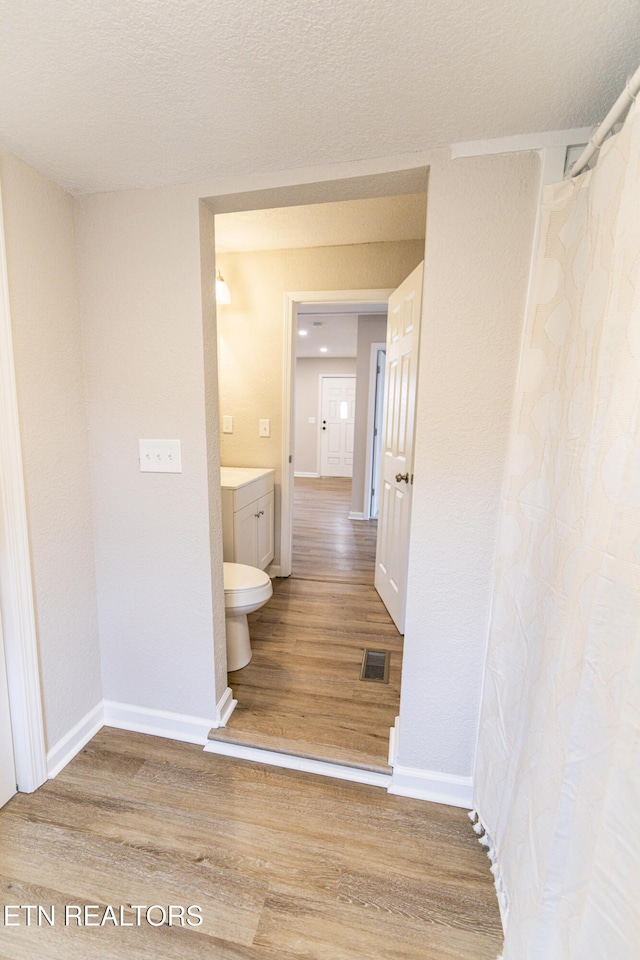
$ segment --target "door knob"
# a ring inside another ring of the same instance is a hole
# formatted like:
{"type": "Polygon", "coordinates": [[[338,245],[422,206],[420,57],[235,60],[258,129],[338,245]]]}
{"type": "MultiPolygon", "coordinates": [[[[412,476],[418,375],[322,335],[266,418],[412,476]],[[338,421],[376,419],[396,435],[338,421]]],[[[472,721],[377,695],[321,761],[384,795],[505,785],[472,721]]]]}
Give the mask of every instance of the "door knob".
{"type": "Polygon", "coordinates": [[[398,483],[402,481],[403,481],[408,484],[409,482],[409,474],[407,473],[403,475],[403,474],[398,473],[395,478],[398,483]]]}

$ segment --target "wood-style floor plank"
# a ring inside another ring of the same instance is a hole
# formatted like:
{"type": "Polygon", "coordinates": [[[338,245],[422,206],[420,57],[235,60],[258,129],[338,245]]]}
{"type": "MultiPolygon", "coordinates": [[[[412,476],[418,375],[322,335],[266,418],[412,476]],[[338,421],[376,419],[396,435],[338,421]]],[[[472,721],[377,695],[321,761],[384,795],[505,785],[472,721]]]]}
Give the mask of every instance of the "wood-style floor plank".
{"type": "Polygon", "coordinates": [[[463,810],[389,795],[381,789],[203,753],[200,747],[104,728],[55,779],[31,795],[19,794],[0,812],[0,890],[4,904],[55,904],[60,918],[65,904],[203,906],[202,927],[96,927],[0,926],[1,960],[207,960],[425,960],[495,960],[501,941],[500,921],[488,861],[463,810]]]}
{"type": "Polygon", "coordinates": [[[354,521],[348,519],[351,506],[351,480],[342,478],[296,478],[294,486],[294,519],[292,561],[293,576],[299,579],[308,579],[373,584],[377,529],[377,521],[354,521]]]}
{"type": "Polygon", "coordinates": [[[388,773],[389,730],[399,710],[402,639],[373,586],[375,555],[375,522],[349,521],[351,481],[345,479],[296,479],[293,577],[274,581],[274,595],[263,608],[248,617],[254,658],[244,669],[229,674],[229,683],[239,704],[226,727],[210,732],[213,739],[388,773]],[[359,680],[363,648],[385,649],[390,652],[389,684],[359,680]]]}

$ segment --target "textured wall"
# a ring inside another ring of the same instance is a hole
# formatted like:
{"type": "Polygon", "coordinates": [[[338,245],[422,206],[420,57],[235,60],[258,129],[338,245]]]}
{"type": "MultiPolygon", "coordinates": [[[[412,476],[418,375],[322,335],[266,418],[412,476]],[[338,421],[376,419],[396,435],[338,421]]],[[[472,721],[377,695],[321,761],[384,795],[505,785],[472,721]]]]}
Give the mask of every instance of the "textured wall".
{"type": "Polygon", "coordinates": [[[200,228],[197,199],[187,189],[97,195],[77,202],[80,271],[91,454],[96,566],[104,693],[107,699],[202,717],[214,717],[215,703],[212,600],[202,318],[200,228]],[[138,459],[138,438],[181,439],[183,472],[179,474],[140,473],[138,459]]]}
{"type": "Polygon", "coordinates": [[[39,648],[47,746],[50,750],[81,718],[101,701],[101,689],[89,475],[89,462],[80,321],[77,297],[76,243],[73,198],[11,154],[0,155],[10,303],[39,648]]]}
{"type": "Polygon", "coordinates": [[[232,292],[232,304],[218,310],[220,390],[220,413],[234,415],[234,435],[221,434],[221,461],[223,465],[268,467],[275,470],[276,498],[276,565],[279,561],[280,492],[282,444],[283,342],[284,296],[285,291],[395,288],[423,258],[424,242],[419,240],[331,247],[306,248],[218,255],[217,262],[232,292]],[[271,439],[258,438],[258,418],[271,418],[271,439]]]}
{"type": "Polygon", "coordinates": [[[472,770],[501,492],[530,261],[539,178],[539,158],[527,153],[438,162],[430,170],[423,318],[421,336],[415,455],[415,472],[401,714],[399,762],[404,765],[468,776],[472,770]]]}
{"type": "Polygon", "coordinates": [[[215,290],[215,253],[214,216],[202,202],[199,206],[203,336],[204,386],[207,456],[207,480],[209,504],[209,532],[211,589],[213,616],[213,635],[216,639],[214,658],[216,702],[219,701],[227,686],[225,636],[224,588],[221,574],[223,559],[223,550],[220,521],[221,513],[219,430],[217,328],[215,290]]]}
{"type": "Polygon", "coordinates": [[[371,344],[375,342],[386,343],[387,316],[365,316],[358,317],[357,362],[357,385],[355,423],[354,465],[353,474],[351,511],[362,514],[369,487],[369,472],[366,460],[366,451],[371,363],[371,344]]]}
{"type": "Polygon", "coordinates": [[[356,358],[298,358],[296,362],[295,387],[295,424],[294,467],[296,472],[319,473],[320,408],[319,379],[321,375],[356,374],[356,358]],[[309,417],[315,417],[315,424],[309,424],[309,417]]]}

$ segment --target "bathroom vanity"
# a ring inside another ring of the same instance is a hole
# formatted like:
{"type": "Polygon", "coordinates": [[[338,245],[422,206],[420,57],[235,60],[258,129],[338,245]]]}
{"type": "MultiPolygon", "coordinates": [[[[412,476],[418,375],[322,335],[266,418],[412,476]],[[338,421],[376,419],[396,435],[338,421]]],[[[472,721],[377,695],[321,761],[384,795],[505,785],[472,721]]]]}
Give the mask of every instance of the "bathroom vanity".
{"type": "Polygon", "coordinates": [[[274,471],[270,469],[237,467],[221,467],[222,524],[223,528],[223,557],[225,561],[250,565],[264,570],[274,558],[274,471]]]}

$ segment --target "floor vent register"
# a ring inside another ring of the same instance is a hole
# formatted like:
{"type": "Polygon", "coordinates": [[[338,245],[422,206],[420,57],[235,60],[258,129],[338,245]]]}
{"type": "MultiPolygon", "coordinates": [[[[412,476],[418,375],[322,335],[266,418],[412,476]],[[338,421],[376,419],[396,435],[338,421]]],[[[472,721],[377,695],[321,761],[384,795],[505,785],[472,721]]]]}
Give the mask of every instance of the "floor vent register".
{"type": "Polygon", "coordinates": [[[360,680],[364,680],[385,683],[389,683],[389,667],[390,655],[389,651],[381,650],[376,650],[365,648],[363,652],[362,662],[360,674],[360,680]]]}

